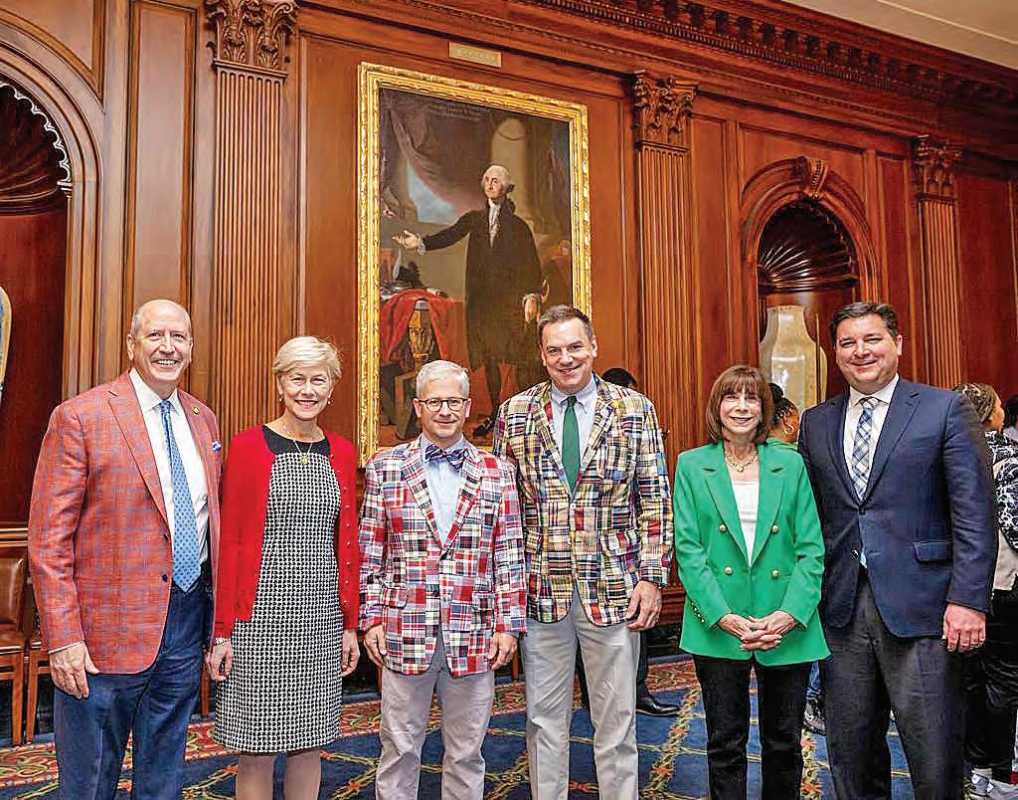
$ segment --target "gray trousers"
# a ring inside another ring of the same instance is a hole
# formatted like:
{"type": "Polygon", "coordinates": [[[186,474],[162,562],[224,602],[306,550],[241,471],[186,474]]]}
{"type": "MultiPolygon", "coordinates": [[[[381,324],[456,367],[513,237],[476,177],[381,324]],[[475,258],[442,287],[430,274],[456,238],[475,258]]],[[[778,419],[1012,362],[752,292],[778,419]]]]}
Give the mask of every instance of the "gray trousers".
{"type": "Polygon", "coordinates": [[[376,800],[415,800],[418,796],[422,749],[435,690],[442,710],[442,737],[444,752],[442,767],[442,800],[481,800],[484,788],[485,764],[481,750],[491,713],[494,696],[494,671],[454,678],[448,670],[443,643],[440,635],[431,665],[425,673],[409,676],[385,669],[382,676],[380,736],[382,748],[376,776],[376,800]]]}
{"type": "Polygon", "coordinates": [[[625,623],[604,627],[595,626],[587,617],[575,589],[570,613],[556,623],[541,623],[528,618],[528,632],[522,643],[527,705],[526,735],[532,796],[534,800],[567,800],[569,779],[570,725],[572,719],[576,648],[580,647],[585,667],[590,698],[590,711],[594,729],[593,746],[599,796],[613,800],[636,800],[638,796],[638,753],[636,739],[635,705],[636,699],[635,678],[639,657],[639,634],[628,629],[625,623]]]}
{"type": "Polygon", "coordinates": [[[908,763],[916,800],[957,800],[962,797],[964,712],[963,663],[961,656],[949,653],[941,638],[897,638],[888,631],[880,616],[867,580],[861,578],[851,623],[842,628],[824,627],[832,657],[820,662],[825,698],[826,737],[834,787],[838,800],[885,800],[890,797],[890,756],[886,739],[891,709],[908,763]]]}

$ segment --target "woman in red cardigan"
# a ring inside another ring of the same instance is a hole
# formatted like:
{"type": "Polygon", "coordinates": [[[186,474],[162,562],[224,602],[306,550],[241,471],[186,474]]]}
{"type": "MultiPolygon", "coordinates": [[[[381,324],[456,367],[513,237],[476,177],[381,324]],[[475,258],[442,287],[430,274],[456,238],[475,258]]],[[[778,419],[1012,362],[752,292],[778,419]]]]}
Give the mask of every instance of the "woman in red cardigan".
{"type": "Polygon", "coordinates": [[[272,368],[283,411],[277,419],[239,434],[232,440],[223,478],[221,544],[215,597],[214,640],[206,662],[213,680],[220,681],[213,738],[240,753],[235,796],[241,800],[271,800],[275,755],[286,752],[285,795],[290,800],[318,798],[321,775],[320,748],[339,736],[342,678],[353,671],[358,661],[359,561],[355,499],[356,452],[349,441],[320,429],[316,421],[329,402],[341,369],[335,347],[312,336],[292,338],[280,348],[272,368]]]}

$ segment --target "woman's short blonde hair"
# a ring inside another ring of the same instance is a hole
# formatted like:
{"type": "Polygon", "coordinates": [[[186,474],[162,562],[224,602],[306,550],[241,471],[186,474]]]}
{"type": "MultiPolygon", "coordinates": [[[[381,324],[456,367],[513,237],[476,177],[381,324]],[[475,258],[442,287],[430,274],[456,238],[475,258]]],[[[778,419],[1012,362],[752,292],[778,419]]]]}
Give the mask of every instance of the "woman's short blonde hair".
{"type": "Polygon", "coordinates": [[[707,435],[710,442],[715,443],[723,441],[723,429],[720,412],[721,401],[727,395],[744,393],[759,398],[761,409],[761,418],[754,435],[754,443],[761,444],[765,442],[769,434],[774,405],[773,395],[767,382],[763,375],[757,368],[746,365],[733,365],[720,374],[714,383],[707,403],[706,416],[707,435]]]}
{"type": "Polygon", "coordinates": [[[342,365],[340,356],[335,346],[328,342],[313,336],[299,336],[290,339],[280,347],[275,357],[272,367],[273,374],[278,377],[300,366],[323,366],[328,372],[334,382],[342,376],[342,365]]]}

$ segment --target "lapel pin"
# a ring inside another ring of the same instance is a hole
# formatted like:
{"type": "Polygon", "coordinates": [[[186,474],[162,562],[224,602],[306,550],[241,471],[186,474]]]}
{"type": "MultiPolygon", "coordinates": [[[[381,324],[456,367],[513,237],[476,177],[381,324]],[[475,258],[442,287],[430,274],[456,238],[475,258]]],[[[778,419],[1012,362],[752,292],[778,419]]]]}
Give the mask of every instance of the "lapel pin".
{"type": "Polygon", "coordinates": [[[194,406],[193,405],[192,410],[195,415],[199,415],[200,411],[198,406],[194,406]]]}

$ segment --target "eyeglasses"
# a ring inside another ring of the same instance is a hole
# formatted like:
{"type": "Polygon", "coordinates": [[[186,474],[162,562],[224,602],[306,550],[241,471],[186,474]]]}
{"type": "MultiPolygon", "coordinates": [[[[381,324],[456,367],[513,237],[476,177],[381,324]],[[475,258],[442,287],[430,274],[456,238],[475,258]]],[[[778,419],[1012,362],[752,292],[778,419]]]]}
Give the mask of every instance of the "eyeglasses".
{"type": "Polygon", "coordinates": [[[458,412],[462,409],[469,398],[452,397],[450,398],[431,398],[419,400],[430,412],[437,412],[441,410],[443,404],[447,405],[450,411],[454,413],[458,412]]]}

